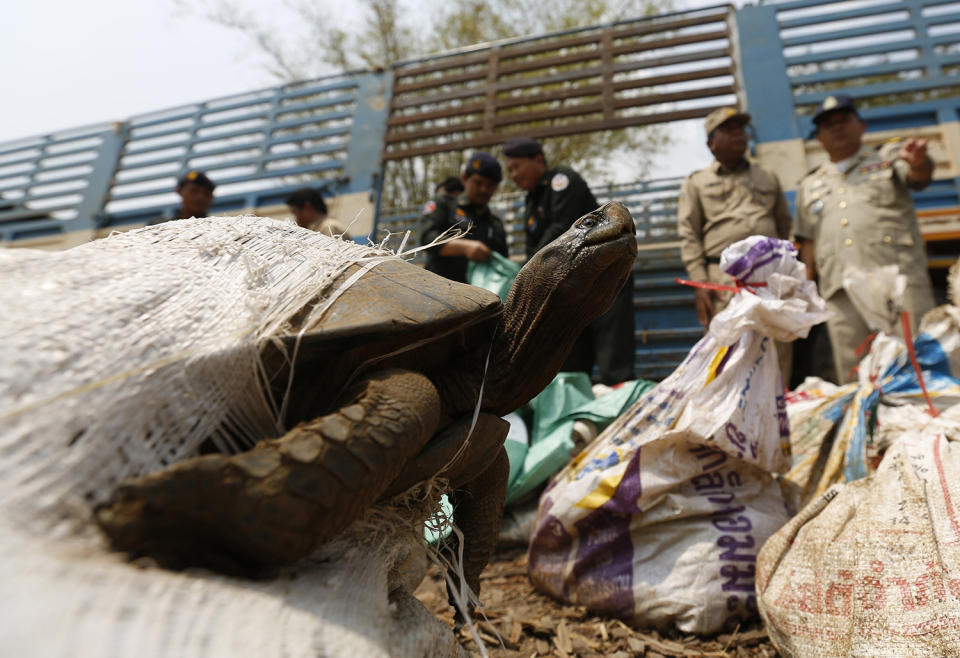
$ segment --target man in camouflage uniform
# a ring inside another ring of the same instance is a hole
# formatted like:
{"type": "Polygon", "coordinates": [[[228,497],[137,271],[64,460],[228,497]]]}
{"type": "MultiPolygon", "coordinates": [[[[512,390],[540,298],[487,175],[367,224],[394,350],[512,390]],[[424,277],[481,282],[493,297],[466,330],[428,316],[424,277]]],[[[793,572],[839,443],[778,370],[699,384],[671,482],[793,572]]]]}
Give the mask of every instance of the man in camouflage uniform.
{"type": "MultiPolygon", "coordinates": [[[[580,217],[596,209],[599,205],[586,182],[575,170],[562,165],[548,167],[541,143],[529,138],[519,137],[508,140],[503,147],[507,162],[508,174],[517,187],[527,192],[524,209],[526,241],[526,253],[528,259],[567,230],[580,217]]],[[[586,372],[591,375],[596,363],[599,382],[609,385],[634,379],[634,336],[633,281],[631,276],[623,287],[609,310],[585,329],[575,343],[561,370],[586,372]]]]}
{"type": "Polygon", "coordinates": [[[852,371],[861,358],[854,353],[871,332],[854,307],[842,286],[843,272],[846,266],[865,268],[896,264],[908,280],[903,309],[909,311],[914,333],[922,315],[934,306],[933,292],[927,268],[925,251],[910,191],[926,188],[932,178],[933,164],[927,155],[926,140],[909,139],[902,143],[889,143],[879,151],[861,144],[866,128],[850,96],[839,95],[827,97],[813,117],[819,139],[830,159],[814,169],[801,181],[797,196],[797,224],[795,232],[801,244],[801,258],[807,266],[808,277],[818,281],[819,292],[835,315],[827,324],[838,379],[842,382],[852,380],[852,371]]]}
{"type": "Polygon", "coordinates": [[[419,224],[420,245],[428,245],[447,230],[456,227],[466,232],[460,237],[426,251],[426,269],[458,282],[466,283],[467,261],[485,262],[490,259],[491,253],[495,251],[505,257],[509,256],[505,230],[502,220],[490,210],[488,204],[502,179],[502,169],[498,161],[488,153],[477,151],[471,155],[461,176],[465,191],[459,197],[441,193],[425,205],[419,224]]]}
{"type": "MultiPolygon", "coordinates": [[[[789,239],[792,224],[788,206],[779,182],[775,176],[746,158],[747,138],[746,129],[751,117],[732,108],[721,108],[708,115],[705,122],[707,145],[716,160],[710,165],[687,176],[682,186],[678,209],[678,232],[681,243],[681,256],[691,281],[733,285],[735,280],[719,268],[721,251],[731,244],[753,235],[789,239]]],[[[713,317],[727,305],[733,294],[729,291],[694,288],[697,319],[704,327],[708,327],[713,317]]],[[[785,384],[789,384],[792,364],[792,343],[776,343],[780,369],[785,384]]]]}

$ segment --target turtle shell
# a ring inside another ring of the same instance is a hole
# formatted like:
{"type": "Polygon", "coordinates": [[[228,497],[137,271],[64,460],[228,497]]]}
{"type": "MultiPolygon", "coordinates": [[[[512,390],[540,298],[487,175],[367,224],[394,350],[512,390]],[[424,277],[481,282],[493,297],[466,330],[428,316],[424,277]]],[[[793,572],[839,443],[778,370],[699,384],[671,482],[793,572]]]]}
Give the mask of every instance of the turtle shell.
{"type": "MultiPolygon", "coordinates": [[[[332,304],[316,327],[299,336],[301,329],[296,320],[280,342],[283,351],[295,355],[292,381],[288,365],[290,361],[274,343],[264,346],[264,361],[274,399],[287,398],[285,425],[291,427],[298,422],[324,414],[333,408],[341,391],[360,374],[386,368],[406,368],[426,373],[454,366],[468,352],[489,349],[503,307],[498,295],[483,289],[453,281],[401,260],[388,260],[378,264],[349,286],[332,304]]],[[[332,286],[353,276],[361,267],[354,264],[332,286]]]]}

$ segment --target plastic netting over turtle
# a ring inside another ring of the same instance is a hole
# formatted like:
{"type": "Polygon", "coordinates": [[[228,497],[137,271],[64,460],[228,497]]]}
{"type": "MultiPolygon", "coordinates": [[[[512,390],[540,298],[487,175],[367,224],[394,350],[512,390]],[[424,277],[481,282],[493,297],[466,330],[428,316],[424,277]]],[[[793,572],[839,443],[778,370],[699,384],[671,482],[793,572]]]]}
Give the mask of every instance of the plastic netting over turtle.
{"type": "Polygon", "coordinates": [[[365,263],[361,272],[394,255],[261,217],[189,219],[116,235],[63,252],[0,250],[0,306],[5,310],[0,319],[0,422],[3,426],[0,470],[5,508],[26,510],[32,518],[74,513],[104,500],[122,478],[141,475],[195,454],[205,438],[233,450],[279,433],[281,399],[271,399],[263,385],[259,346],[287,331],[295,315],[302,332],[316,326],[332,301],[351,283],[352,277],[334,287],[330,284],[352,264],[365,263]]]}
{"type": "Polygon", "coordinates": [[[293,363],[297,342],[278,338],[315,329],[334,300],[367,270],[397,256],[265,218],[238,217],[183,220],[121,234],[63,252],[0,250],[0,512],[0,591],[8,605],[0,619],[0,654],[24,656],[178,656],[458,655],[452,633],[409,595],[425,569],[421,523],[439,495],[433,490],[407,508],[375,509],[310,558],[270,581],[247,581],[196,571],[177,573],[127,563],[120,554],[110,553],[90,518],[93,507],[109,497],[120,480],[150,472],[193,455],[207,438],[223,449],[240,449],[281,432],[283,397],[265,386],[260,347],[271,340],[293,363]]]}

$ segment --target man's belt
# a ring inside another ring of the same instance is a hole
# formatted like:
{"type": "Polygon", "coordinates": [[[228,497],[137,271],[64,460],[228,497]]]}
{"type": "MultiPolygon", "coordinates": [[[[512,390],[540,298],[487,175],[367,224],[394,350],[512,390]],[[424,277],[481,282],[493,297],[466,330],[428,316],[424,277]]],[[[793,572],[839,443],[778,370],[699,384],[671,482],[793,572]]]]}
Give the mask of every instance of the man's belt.
{"type": "Polygon", "coordinates": [[[705,260],[707,264],[711,264],[718,265],[720,264],[720,257],[706,257],[705,260]]]}

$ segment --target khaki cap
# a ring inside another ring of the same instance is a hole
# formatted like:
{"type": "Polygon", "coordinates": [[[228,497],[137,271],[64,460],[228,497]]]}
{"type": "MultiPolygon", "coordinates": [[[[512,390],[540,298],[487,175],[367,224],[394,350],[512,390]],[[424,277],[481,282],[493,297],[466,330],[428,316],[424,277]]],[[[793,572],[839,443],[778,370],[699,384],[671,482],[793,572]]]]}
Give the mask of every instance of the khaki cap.
{"type": "Polygon", "coordinates": [[[705,120],[705,130],[708,137],[718,126],[732,119],[741,119],[745,124],[750,122],[751,116],[748,114],[737,110],[731,107],[720,108],[710,113],[705,120]]]}

